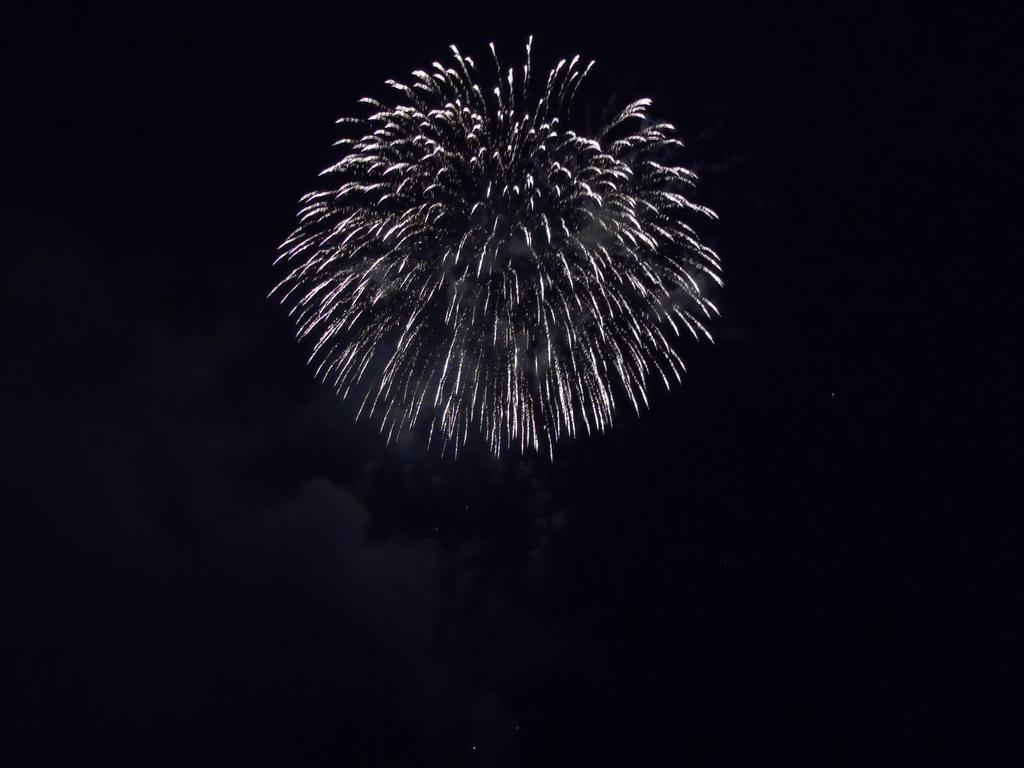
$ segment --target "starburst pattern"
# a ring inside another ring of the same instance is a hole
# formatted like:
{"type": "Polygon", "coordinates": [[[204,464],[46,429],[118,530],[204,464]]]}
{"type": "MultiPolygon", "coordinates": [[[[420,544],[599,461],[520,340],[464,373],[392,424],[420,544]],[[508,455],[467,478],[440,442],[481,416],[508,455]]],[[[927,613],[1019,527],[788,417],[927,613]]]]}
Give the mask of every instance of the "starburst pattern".
{"type": "Polygon", "coordinates": [[[376,419],[389,440],[420,422],[429,425],[429,438],[457,451],[478,430],[496,455],[509,448],[551,451],[559,436],[606,430],[623,398],[639,413],[651,382],[679,382],[685,369],[670,337],[686,331],[711,338],[704,321],[718,312],[703,290],[710,281],[720,286],[720,260],[686,221],[693,214],[715,216],[687,196],[697,176],[669,160],[680,146],[672,125],[649,118],[650,99],[635,100],[588,137],[567,127],[574,97],[593,64],[562,60],[536,84],[531,67],[531,37],[523,68],[503,70],[491,44],[497,84],[485,93],[475,61],[451,45],[452,65],[413,72],[411,84],[387,81],[399,96],[395,105],[365,97],[366,117],[340,119],[356,136],[338,141],[344,156],[321,174],[334,182],[302,198],[298,227],[280,248],[288,272],[275,290],[296,320],[299,338],[310,338],[317,375],[343,396],[358,395],[361,414],[376,419]]]}

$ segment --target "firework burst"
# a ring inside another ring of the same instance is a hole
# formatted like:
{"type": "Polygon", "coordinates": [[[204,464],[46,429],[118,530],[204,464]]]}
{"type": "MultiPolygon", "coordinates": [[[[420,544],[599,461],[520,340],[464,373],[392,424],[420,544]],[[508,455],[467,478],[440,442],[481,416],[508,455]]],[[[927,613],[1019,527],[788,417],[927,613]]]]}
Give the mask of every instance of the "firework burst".
{"type": "Polygon", "coordinates": [[[452,63],[413,73],[411,84],[387,81],[398,94],[394,105],[365,97],[366,117],[339,119],[354,135],[336,142],[345,149],[340,160],[322,172],[330,186],[302,197],[298,228],[280,247],[287,274],[274,291],[290,309],[301,337],[310,340],[316,373],[342,396],[358,396],[361,414],[377,419],[388,440],[419,423],[429,424],[429,439],[456,450],[478,431],[496,455],[510,448],[551,451],[559,436],[606,430],[623,399],[639,413],[651,382],[680,382],[685,368],[669,337],[684,332],[711,337],[703,322],[718,311],[701,289],[709,281],[721,286],[719,259],[686,221],[692,214],[715,217],[712,211],[688,199],[696,174],[669,161],[678,142],[672,125],[648,118],[649,99],[632,102],[590,136],[569,130],[568,117],[575,95],[593,64],[564,60],[534,83],[530,39],[523,68],[503,70],[491,45],[496,84],[485,91],[476,62],[452,46],[452,63]]]}

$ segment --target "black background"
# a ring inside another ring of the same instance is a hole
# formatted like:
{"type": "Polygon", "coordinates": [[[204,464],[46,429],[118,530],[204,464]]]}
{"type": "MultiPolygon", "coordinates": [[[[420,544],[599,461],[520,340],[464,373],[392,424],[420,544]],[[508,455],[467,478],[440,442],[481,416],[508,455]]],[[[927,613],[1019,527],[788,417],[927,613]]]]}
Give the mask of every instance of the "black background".
{"type": "Polygon", "coordinates": [[[472,9],[337,3],[325,9],[92,12],[48,7],[7,25],[4,166],[5,433],[15,456],[4,471],[11,499],[6,614],[9,764],[258,765],[842,765],[929,761],[958,749],[1004,757],[996,739],[1018,720],[1002,701],[1020,599],[1004,590],[1020,542],[1008,525],[1018,510],[1000,480],[1016,466],[1011,374],[1019,350],[1010,329],[1019,283],[1002,274],[1020,252],[1007,238],[1019,162],[1014,16],[972,8],[942,16],[860,4],[850,11],[682,7],[480,5],[472,9]],[[291,229],[298,198],[333,158],[334,120],[384,83],[444,57],[449,42],[482,59],[491,39],[511,65],[531,33],[538,68],[578,51],[599,62],[584,98],[597,103],[648,95],[688,142],[687,162],[702,174],[700,196],[722,219],[703,230],[727,264],[715,345],[684,345],[689,379],[604,436],[559,443],[555,459],[428,455],[415,434],[391,447],[313,380],[284,310],[267,300],[275,248],[291,229]]]}

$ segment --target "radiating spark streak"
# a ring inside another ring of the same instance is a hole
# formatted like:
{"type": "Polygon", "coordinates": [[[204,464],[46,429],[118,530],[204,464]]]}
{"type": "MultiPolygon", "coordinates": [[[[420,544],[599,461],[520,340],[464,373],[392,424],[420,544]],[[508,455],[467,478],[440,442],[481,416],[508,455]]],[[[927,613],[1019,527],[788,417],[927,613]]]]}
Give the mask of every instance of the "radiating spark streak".
{"type": "Polygon", "coordinates": [[[604,431],[613,424],[618,403],[624,398],[636,413],[649,406],[648,383],[680,383],[686,367],[663,330],[712,339],[704,319],[718,317],[718,307],[702,294],[706,281],[721,287],[721,261],[682,217],[695,214],[715,219],[714,211],[689,199],[697,174],[670,161],[678,142],[672,124],[650,120],[651,99],[637,99],[612,117],[591,137],[566,128],[574,99],[592,67],[577,56],[559,61],[546,78],[534,78],[531,37],[522,69],[503,69],[493,43],[494,86],[482,85],[475,61],[450,45],[453,67],[434,61],[430,70],[414,70],[411,84],[386,80],[399,103],[363,98],[367,117],[343,117],[337,122],[360,134],[336,141],[344,156],[319,174],[334,185],[301,197],[297,228],[281,246],[278,260],[288,272],[271,292],[290,308],[300,339],[310,339],[316,374],[342,397],[361,392],[358,415],[377,420],[388,442],[422,421],[429,422],[428,447],[436,437],[455,453],[478,430],[495,455],[512,448],[552,453],[559,437],[604,431]]]}

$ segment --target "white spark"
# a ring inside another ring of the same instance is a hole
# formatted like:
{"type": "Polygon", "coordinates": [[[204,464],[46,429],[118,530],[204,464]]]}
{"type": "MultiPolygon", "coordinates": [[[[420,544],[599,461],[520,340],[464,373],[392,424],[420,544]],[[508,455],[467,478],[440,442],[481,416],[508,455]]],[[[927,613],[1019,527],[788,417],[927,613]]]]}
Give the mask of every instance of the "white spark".
{"type": "Polygon", "coordinates": [[[721,260],[680,217],[694,213],[716,219],[714,212],[686,197],[697,175],[667,161],[678,142],[672,124],[649,121],[650,99],[631,102],[591,138],[565,129],[574,97],[592,65],[563,59],[550,71],[539,97],[531,96],[531,37],[521,78],[502,68],[492,43],[497,86],[482,89],[474,61],[451,46],[455,67],[413,72],[414,84],[386,81],[403,101],[393,106],[366,97],[369,116],[338,120],[363,134],[336,142],[346,154],[320,174],[337,185],[303,196],[298,228],[281,246],[279,258],[290,270],[275,290],[290,307],[300,338],[311,337],[317,374],[342,396],[364,388],[360,412],[378,420],[389,441],[425,418],[445,449],[465,443],[475,425],[496,455],[512,446],[549,453],[560,435],[607,430],[622,396],[637,412],[648,403],[647,382],[681,380],[683,363],[662,331],[663,323],[679,335],[678,319],[695,337],[712,335],[694,313],[710,318],[719,310],[702,292],[702,276],[721,286],[721,260]]]}

